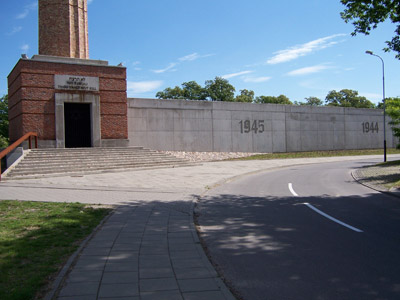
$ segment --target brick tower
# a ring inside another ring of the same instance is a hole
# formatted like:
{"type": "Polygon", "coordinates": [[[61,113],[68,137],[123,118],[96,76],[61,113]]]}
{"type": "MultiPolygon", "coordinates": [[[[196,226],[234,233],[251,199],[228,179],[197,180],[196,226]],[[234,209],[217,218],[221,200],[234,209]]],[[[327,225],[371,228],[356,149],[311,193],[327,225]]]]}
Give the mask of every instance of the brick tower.
{"type": "Polygon", "coordinates": [[[89,59],[88,36],[87,1],[88,0],[39,0],[39,54],[42,55],[69,57],[74,58],[89,59]]]}

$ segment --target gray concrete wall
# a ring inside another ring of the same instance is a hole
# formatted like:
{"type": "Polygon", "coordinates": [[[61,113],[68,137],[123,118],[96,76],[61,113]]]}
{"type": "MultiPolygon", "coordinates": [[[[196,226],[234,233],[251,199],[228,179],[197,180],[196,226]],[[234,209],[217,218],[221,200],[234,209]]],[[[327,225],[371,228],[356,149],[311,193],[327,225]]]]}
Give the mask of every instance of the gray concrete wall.
{"type": "MultiPolygon", "coordinates": [[[[205,151],[230,152],[280,152],[351,149],[370,149],[383,147],[383,110],[329,107],[294,106],[269,104],[258,104],[223,102],[149,99],[132,98],[128,100],[128,132],[130,146],[142,146],[160,150],[205,151]]],[[[392,131],[387,124],[387,147],[395,147],[392,131]]]]}

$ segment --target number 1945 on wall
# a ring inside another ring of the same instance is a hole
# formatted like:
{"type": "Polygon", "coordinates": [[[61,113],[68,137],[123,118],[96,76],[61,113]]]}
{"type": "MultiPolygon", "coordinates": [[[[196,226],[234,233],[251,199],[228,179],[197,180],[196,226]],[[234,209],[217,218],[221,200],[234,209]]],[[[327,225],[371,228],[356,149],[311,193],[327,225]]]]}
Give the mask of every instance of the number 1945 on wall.
{"type": "Polygon", "coordinates": [[[242,120],[238,123],[240,124],[240,129],[241,133],[247,133],[254,132],[255,134],[259,133],[263,133],[265,131],[264,120],[242,120]]]}

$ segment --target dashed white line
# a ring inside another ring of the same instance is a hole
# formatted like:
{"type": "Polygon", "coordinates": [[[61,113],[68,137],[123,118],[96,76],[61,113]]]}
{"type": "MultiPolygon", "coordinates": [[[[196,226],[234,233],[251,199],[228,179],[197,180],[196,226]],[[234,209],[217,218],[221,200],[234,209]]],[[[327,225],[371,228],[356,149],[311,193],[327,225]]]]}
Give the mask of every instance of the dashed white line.
{"type": "MultiPolygon", "coordinates": [[[[347,224],[325,213],[318,209],[312,205],[308,203],[302,203],[314,211],[323,216],[334,222],[335,222],[347,228],[359,233],[363,232],[363,231],[357,228],[347,224]]],[[[293,196],[298,197],[299,195],[294,191],[292,183],[289,183],[288,185],[289,189],[293,196]]]]}

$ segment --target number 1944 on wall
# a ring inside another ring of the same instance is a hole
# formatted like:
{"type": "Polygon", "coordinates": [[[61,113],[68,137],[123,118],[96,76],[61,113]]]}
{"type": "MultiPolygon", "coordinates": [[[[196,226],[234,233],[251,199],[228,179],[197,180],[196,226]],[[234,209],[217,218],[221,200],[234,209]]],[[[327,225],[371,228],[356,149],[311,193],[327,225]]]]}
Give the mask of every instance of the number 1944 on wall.
{"type": "Polygon", "coordinates": [[[360,125],[362,125],[363,133],[378,133],[379,131],[379,129],[378,122],[364,122],[360,125]]]}

